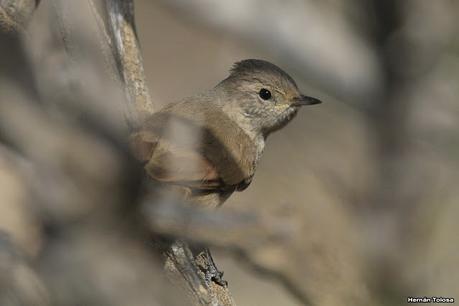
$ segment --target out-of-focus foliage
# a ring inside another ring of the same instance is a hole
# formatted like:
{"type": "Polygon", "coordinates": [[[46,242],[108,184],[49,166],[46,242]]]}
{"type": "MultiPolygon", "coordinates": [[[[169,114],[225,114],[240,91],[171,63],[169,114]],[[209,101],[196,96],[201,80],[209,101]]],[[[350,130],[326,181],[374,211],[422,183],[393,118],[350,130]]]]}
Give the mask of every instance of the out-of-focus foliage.
{"type": "Polygon", "coordinates": [[[184,305],[182,293],[164,279],[159,255],[149,246],[150,235],[179,236],[217,248],[217,266],[223,269],[235,302],[241,305],[405,305],[408,296],[434,296],[459,297],[459,250],[454,238],[458,230],[459,128],[459,8],[457,2],[440,0],[382,1],[243,0],[225,1],[190,0],[136,1],[136,22],[152,99],[156,107],[211,87],[225,77],[232,63],[244,58],[265,58],[290,72],[304,92],[326,102],[316,108],[304,108],[290,125],[270,138],[253,182],[246,191],[233,195],[218,212],[199,212],[179,206],[150,206],[142,196],[141,172],[127,151],[124,94],[113,71],[115,66],[102,30],[104,26],[88,2],[42,0],[31,18],[22,34],[2,31],[0,46],[0,305],[184,305]]]}

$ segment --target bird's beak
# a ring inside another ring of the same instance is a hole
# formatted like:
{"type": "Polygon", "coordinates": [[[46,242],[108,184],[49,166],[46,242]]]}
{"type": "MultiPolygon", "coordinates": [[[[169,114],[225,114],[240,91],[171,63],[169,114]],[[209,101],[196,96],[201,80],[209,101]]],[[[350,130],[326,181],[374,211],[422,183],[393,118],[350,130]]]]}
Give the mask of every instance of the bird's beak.
{"type": "Polygon", "coordinates": [[[313,105],[322,103],[322,101],[318,99],[311,97],[303,95],[298,96],[300,97],[296,97],[291,105],[294,106],[298,107],[308,105],[313,105]]]}

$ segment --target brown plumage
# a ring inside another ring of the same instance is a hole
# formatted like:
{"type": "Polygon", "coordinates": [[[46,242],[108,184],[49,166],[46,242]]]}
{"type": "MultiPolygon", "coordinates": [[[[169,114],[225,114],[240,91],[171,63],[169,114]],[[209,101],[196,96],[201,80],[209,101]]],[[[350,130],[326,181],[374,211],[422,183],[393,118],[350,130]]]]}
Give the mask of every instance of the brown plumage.
{"type": "Polygon", "coordinates": [[[275,65],[261,60],[246,60],[236,64],[232,70],[230,76],[208,92],[188,98],[168,106],[154,114],[146,121],[142,128],[131,136],[131,144],[137,158],[145,163],[145,168],[148,174],[162,189],[173,190],[184,196],[187,200],[200,205],[215,207],[221,204],[235,191],[243,190],[250,184],[263,150],[267,135],[283,126],[294,117],[300,105],[316,104],[321,101],[301,95],[295,83],[291,77],[275,65]]]}

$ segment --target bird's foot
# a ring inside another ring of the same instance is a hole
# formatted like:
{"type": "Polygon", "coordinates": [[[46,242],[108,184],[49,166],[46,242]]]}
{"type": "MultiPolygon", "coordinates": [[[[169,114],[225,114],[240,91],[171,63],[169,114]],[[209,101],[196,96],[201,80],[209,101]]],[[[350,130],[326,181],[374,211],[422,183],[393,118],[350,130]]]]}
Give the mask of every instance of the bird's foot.
{"type": "Polygon", "coordinates": [[[219,271],[214,265],[210,265],[203,273],[205,274],[205,279],[208,284],[213,281],[214,282],[219,285],[223,287],[227,287],[228,284],[226,280],[223,279],[223,275],[224,273],[223,271],[219,271]]]}
{"type": "Polygon", "coordinates": [[[200,265],[199,263],[199,265],[200,269],[204,275],[205,280],[207,284],[210,284],[212,281],[217,284],[223,287],[227,287],[228,283],[223,278],[224,271],[219,271],[211,255],[209,250],[207,248],[203,251],[202,251],[200,255],[202,260],[200,265]]]}

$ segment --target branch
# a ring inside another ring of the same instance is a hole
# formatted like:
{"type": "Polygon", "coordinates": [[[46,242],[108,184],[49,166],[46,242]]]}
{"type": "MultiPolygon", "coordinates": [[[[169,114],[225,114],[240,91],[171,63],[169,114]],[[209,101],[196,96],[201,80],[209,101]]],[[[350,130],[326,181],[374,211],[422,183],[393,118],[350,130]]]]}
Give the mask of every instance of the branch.
{"type": "Polygon", "coordinates": [[[134,5],[132,0],[127,1],[111,0],[107,0],[106,4],[106,8],[109,21],[109,30],[113,45],[112,46],[120,77],[125,86],[125,91],[128,103],[133,104],[138,114],[127,114],[130,118],[131,124],[135,125],[139,124],[137,117],[142,121],[148,115],[153,113],[154,109],[146,82],[142,58],[137,37],[134,20],[134,5]]]}
{"type": "Polygon", "coordinates": [[[284,220],[278,217],[260,215],[253,212],[249,213],[222,211],[224,210],[210,211],[206,209],[192,207],[189,205],[171,202],[162,203],[148,202],[144,204],[143,214],[146,218],[149,226],[153,232],[167,235],[171,235],[197,243],[201,243],[218,247],[232,249],[238,251],[246,249],[259,250],[271,243],[280,244],[290,240],[295,233],[295,229],[289,224],[288,220],[284,220]]]}
{"type": "MultiPolygon", "coordinates": [[[[301,286],[285,271],[268,266],[258,258],[259,254],[269,253],[273,245],[280,249],[288,250],[294,241],[293,237],[301,235],[301,231],[290,224],[290,219],[284,219],[269,215],[263,216],[259,214],[222,211],[212,211],[183,204],[170,202],[160,204],[148,202],[144,204],[143,214],[147,219],[148,224],[153,232],[176,237],[198,244],[204,244],[221,248],[237,257],[252,270],[258,273],[271,278],[281,284],[294,296],[305,305],[311,305],[311,298],[306,294],[301,286]]],[[[192,260],[182,262],[181,266],[191,270],[196,269],[192,260]]],[[[188,279],[188,283],[195,283],[194,290],[200,287],[201,283],[195,279],[188,279]]],[[[193,257],[189,254],[183,254],[182,261],[193,257]]],[[[180,245],[175,245],[172,251],[178,252],[180,245]]],[[[184,273],[184,277],[190,277],[190,273],[184,273]]]]}

